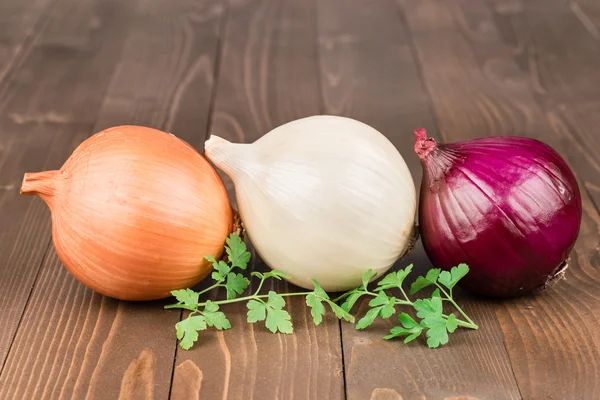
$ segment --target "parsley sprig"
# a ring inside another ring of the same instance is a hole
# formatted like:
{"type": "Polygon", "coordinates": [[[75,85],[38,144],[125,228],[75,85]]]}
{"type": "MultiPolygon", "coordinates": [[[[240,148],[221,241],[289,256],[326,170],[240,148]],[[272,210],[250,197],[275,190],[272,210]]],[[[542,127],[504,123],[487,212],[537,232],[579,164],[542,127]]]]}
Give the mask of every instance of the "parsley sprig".
{"type": "Polygon", "coordinates": [[[252,272],[250,276],[259,279],[257,289],[249,295],[240,297],[250,285],[250,280],[244,274],[251,256],[239,234],[233,233],[226,241],[227,261],[208,257],[214,269],[211,275],[214,284],[198,292],[191,289],[175,290],[171,292],[178,302],[164,307],[167,309],[182,309],[191,311],[186,317],[176,324],[176,333],[182,348],[188,350],[198,339],[198,332],[212,327],[218,330],[231,329],[231,323],[220,309],[221,305],[239,302],[247,302],[247,321],[251,323],[264,322],[267,329],[272,333],[293,334],[293,326],[290,314],[286,309],[285,297],[304,296],[306,304],[310,308],[314,323],[318,325],[322,322],[328,306],[338,318],[354,324],[355,318],[350,313],[351,309],[362,296],[374,297],[368,303],[370,308],[356,325],[356,329],[364,329],[373,323],[377,317],[389,318],[395,314],[397,305],[412,306],[421,322],[417,322],[407,313],[401,313],[397,316],[401,325],[393,327],[385,339],[405,336],[404,342],[410,342],[425,332],[428,346],[435,347],[448,342],[448,334],[453,332],[459,327],[478,329],[474,323],[455,302],[452,296],[454,286],[468,271],[466,264],[461,264],[450,271],[430,270],[425,277],[418,277],[409,290],[411,294],[432,285],[437,287],[429,298],[410,301],[402,286],[405,279],[412,270],[412,265],[384,276],[373,291],[368,290],[369,282],[377,276],[370,270],[363,275],[362,285],[332,300],[316,280],[312,280],[314,287],[312,291],[279,294],[272,290],[265,294],[261,292],[266,279],[292,279],[289,275],[275,269],[265,273],[252,272]],[[200,301],[201,295],[218,288],[225,289],[227,299],[200,301]],[[449,302],[466,320],[460,320],[453,314],[443,314],[443,301],[449,302]],[[390,289],[399,289],[401,296],[397,298],[386,293],[390,289]]]}
{"type": "Polygon", "coordinates": [[[395,314],[397,305],[413,307],[420,322],[415,321],[409,314],[403,312],[398,315],[400,326],[394,326],[384,339],[392,339],[398,337],[405,337],[404,342],[408,343],[425,333],[427,340],[427,345],[431,348],[435,348],[448,342],[448,333],[453,333],[459,326],[471,329],[478,329],[478,327],[457,304],[453,298],[453,289],[461,278],[467,274],[470,268],[465,264],[460,264],[449,271],[442,271],[438,269],[429,270],[425,277],[420,276],[410,287],[411,295],[429,286],[436,286],[430,298],[417,299],[413,303],[407,295],[403,288],[403,282],[413,269],[412,264],[405,268],[388,274],[377,283],[377,287],[372,292],[368,288],[368,284],[376,275],[370,270],[363,275],[363,282],[361,286],[350,291],[337,298],[336,301],[345,300],[341,306],[344,310],[349,312],[357,301],[364,296],[374,297],[367,303],[370,308],[355,326],[357,330],[364,329],[372,324],[377,317],[387,319],[395,314]],[[458,319],[454,313],[445,314],[443,308],[443,302],[449,302],[465,320],[458,319]],[[397,298],[385,292],[390,289],[398,289],[401,296],[397,298]]]}
{"type": "Polygon", "coordinates": [[[294,333],[290,315],[286,308],[285,297],[296,296],[305,296],[307,305],[312,308],[311,312],[315,324],[319,326],[326,311],[325,304],[331,308],[337,317],[353,323],[355,318],[332,301],[316,280],[313,280],[314,290],[303,292],[278,294],[274,291],[270,291],[266,294],[261,294],[261,290],[266,280],[270,278],[279,280],[292,278],[282,271],[274,270],[266,273],[252,272],[251,276],[260,279],[257,289],[251,295],[239,297],[249,286],[250,280],[235,270],[246,270],[250,257],[245,244],[237,233],[233,233],[226,241],[226,251],[228,262],[217,260],[210,256],[206,258],[213,264],[214,271],[211,276],[215,283],[202,291],[196,292],[190,289],[175,290],[170,293],[177,299],[178,303],[165,306],[165,309],[183,309],[191,311],[187,317],[176,324],[176,332],[182,348],[187,350],[198,340],[198,331],[212,327],[222,330],[231,328],[231,324],[223,312],[219,311],[219,305],[241,302],[247,302],[247,322],[252,323],[264,321],[267,329],[274,333],[278,332],[288,334],[294,333]],[[200,302],[200,295],[218,288],[225,288],[228,297],[223,300],[200,302]]]}

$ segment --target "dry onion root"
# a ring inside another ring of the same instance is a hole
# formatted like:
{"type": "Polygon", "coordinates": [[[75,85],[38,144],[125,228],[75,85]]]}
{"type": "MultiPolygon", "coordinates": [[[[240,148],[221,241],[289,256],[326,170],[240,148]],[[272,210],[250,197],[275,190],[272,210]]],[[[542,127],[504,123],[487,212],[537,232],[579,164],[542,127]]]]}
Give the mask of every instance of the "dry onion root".
{"type": "Polygon", "coordinates": [[[93,135],[78,147],[60,170],[25,174],[20,194],[39,196],[46,202],[52,212],[53,240],[56,251],[61,261],[75,278],[98,293],[121,300],[150,300],[168,297],[171,290],[192,287],[208,275],[212,267],[205,256],[222,257],[226,237],[234,230],[233,214],[225,188],[218,174],[205,158],[188,144],[172,135],[150,128],[135,126],[121,126],[108,129],[93,135]]]}

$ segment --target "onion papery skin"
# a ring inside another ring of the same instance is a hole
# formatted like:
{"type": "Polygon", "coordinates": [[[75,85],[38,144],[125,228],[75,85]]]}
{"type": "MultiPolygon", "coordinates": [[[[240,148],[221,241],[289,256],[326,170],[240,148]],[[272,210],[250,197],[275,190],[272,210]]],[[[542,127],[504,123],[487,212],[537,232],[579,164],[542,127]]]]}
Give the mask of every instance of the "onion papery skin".
{"type": "Polygon", "coordinates": [[[246,233],[260,256],[270,268],[281,270],[291,276],[290,283],[308,289],[315,287],[311,279],[316,279],[324,290],[332,292],[348,290],[359,286],[366,270],[371,269],[380,276],[412,249],[416,234],[415,222],[417,206],[415,185],[407,165],[399,152],[387,138],[375,129],[359,121],[337,116],[317,115],[292,121],[279,126],[252,143],[232,143],[212,135],[205,145],[205,153],[208,159],[231,178],[235,186],[237,205],[246,233]]]}
{"type": "Polygon", "coordinates": [[[460,263],[467,263],[471,270],[459,285],[472,293],[490,297],[510,297],[539,292],[563,273],[569,255],[578,236],[582,217],[582,201],[576,178],[560,155],[549,146],[537,140],[518,136],[502,136],[479,138],[458,143],[438,144],[432,139],[427,139],[424,130],[420,129],[415,132],[417,138],[415,147],[424,171],[419,202],[419,225],[424,248],[434,266],[446,270],[460,263]]]}
{"type": "Polygon", "coordinates": [[[119,126],[97,133],[86,140],[76,149],[60,170],[25,174],[20,194],[40,196],[51,209],[53,243],[60,260],[74,277],[89,288],[105,296],[123,300],[154,300],[170,296],[170,291],[193,286],[207,276],[213,266],[204,258],[210,255],[218,259],[222,254],[226,238],[233,229],[233,214],[224,185],[216,171],[204,157],[185,142],[168,133],[142,126],[119,126]]]}

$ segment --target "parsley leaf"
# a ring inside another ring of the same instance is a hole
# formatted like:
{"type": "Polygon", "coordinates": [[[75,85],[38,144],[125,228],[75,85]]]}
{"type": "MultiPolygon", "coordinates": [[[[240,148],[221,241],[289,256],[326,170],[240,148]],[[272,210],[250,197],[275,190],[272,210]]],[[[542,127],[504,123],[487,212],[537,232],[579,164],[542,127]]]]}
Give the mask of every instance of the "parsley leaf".
{"type": "Polygon", "coordinates": [[[382,318],[386,319],[392,316],[396,312],[395,305],[395,301],[396,301],[395,297],[390,297],[387,304],[385,304],[381,310],[380,315],[382,318]]]}
{"type": "Polygon", "coordinates": [[[353,289],[349,294],[344,303],[342,303],[341,307],[344,311],[349,312],[357,301],[366,293],[358,289],[353,289]]]}
{"type": "Polygon", "coordinates": [[[372,269],[369,269],[363,274],[362,279],[362,287],[366,290],[369,283],[377,274],[372,271],[372,269]]]}
{"type": "Polygon", "coordinates": [[[390,334],[383,338],[387,340],[397,337],[408,336],[404,339],[404,343],[407,343],[417,338],[421,333],[423,329],[411,316],[405,313],[400,313],[398,318],[403,327],[397,326],[393,327],[390,331],[390,334]]]}
{"type": "Polygon", "coordinates": [[[449,271],[444,271],[440,273],[439,277],[438,282],[443,285],[449,289],[452,289],[458,282],[462,278],[469,272],[469,267],[465,264],[460,264],[454,267],[449,271]]]}
{"type": "Polygon", "coordinates": [[[282,309],[285,305],[285,301],[282,296],[273,291],[269,291],[267,303],[267,315],[265,325],[271,332],[276,333],[277,331],[284,333],[291,334],[293,331],[290,314],[287,311],[282,309]]]}
{"type": "Polygon", "coordinates": [[[315,325],[319,325],[322,321],[322,318],[326,311],[321,299],[314,294],[315,293],[311,293],[306,296],[306,302],[307,306],[311,307],[311,312],[315,325]]]}
{"type": "Polygon", "coordinates": [[[430,348],[436,348],[448,342],[448,336],[446,326],[446,320],[441,316],[431,317],[422,321],[421,325],[428,328],[426,332],[427,339],[427,343],[430,348]]]}
{"type": "Polygon", "coordinates": [[[244,270],[246,269],[251,256],[247,249],[246,245],[241,238],[237,233],[232,233],[226,240],[227,247],[225,247],[229,262],[231,263],[232,268],[238,267],[244,270]]]}
{"type": "Polygon", "coordinates": [[[355,329],[360,330],[365,328],[371,325],[379,314],[380,310],[384,307],[383,306],[379,306],[379,307],[372,308],[366,313],[364,317],[360,319],[356,325],[355,329]]]}
{"type": "Polygon", "coordinates": [[[249,285],[250,281],[245,277],[241,274],[230,272],[227,276],[227,280],[225,286],[227,293],[227,299],[234,299],[237,295],[242,293],[249,285]]]}
{"type": "Polygon", "coordinates": [[[174,290],[170,293],[181,303],[187,307],[192,308],[196,308],[198,305],[199,297],[198,293],[190,289],[183,289],[179,290],[174,290]]]}
{"type": "Polygon", "coordinates": [[[306,303],[311,309],[311,315],[312,313],[314,324],[318,325],[322,322],[322,318],[325,313],[325,308],[322,303],[323,300],[329,299],[327,293],[322,289],[317,281],[313,279],[314,290],[306,296],[306,303]]]}
{"type": "Polygon", "coordinates": [[[187,350],[197,341],[198,337],[198,330],[204,330],[207,328],[207,324],[205,318],[199,315],[194,315],[182,320],[176,324],[176,330],[177,338],[181,340],[180,344],[183,349],[187,350]]]}
{"type": "Polygon", "coordinates": [[[369,302],[369,306],[373,307],[376,306],[380,306],[384,305],[388,303],[389,299],[385,292],[381,291],[379,291],[376,297],[375,297],[369,302]]]}
{"type": "Polygon", "coordinates": [[[347,321],[348,322],[354,323],[355,320],[354,317],[345,310],[333,302],[329,300],[326,300],[335,314],[337,318],[341,318],[347,321]]]}
{"type": "Polygon", "coordinates": [[[380,306],[380,311],[379,315],[384,318],[388,318],[395,313],[395,309],[394,305],[396,300],[395,297],[387,296],[384,291],[379,291],[376,297],[369,302],[369,306],[373,307],[380,306]]]}
{"type": "Polygon", "coordinates": [[[413,294],[426,287],[432,285],[436,283],[441,270],[436,268],[437,269],[432,269],[428,271],[425,278],[420,275],[415,282],[411,285],[410,290],[410,294],[413,294]]]}
{"type": "Polygon", "coordinates": [[[222,330],[231,328],[231,324],[223,312],[219,311],[219,306],[215,303],[209,300],[207,300],[204,311],[202,312],[202,316],[203,316],[207,325],[215,328],[219,330],[222,330]]]}
{"type": "Polygon", "coordinates": [[[456,330],[458,326],[456,318],[454,314],[450,314],[447,319],[446,323],[446,327],[449,332],[452,333],[456,330]]]}
{"type": "Polygon", "coordinates": [[[430,299],[419,299],[414,302],[414,307],[417,312],[417,316],[423,319],[426,319],[433,316],[437,316],[442,314],[442,299],[438,297],[434,297],[430,299]]]}
{"type": "Polygon", "coordinates": [[[254,323],[260,321],[264,321],[266,318],[266,304],[262,302],[255,300],[251,300],[247,303],[247,307],[249,310],[247,314],[247,322],[254,323]]]}
{"type": "Polygon", "coordinates": [[[212,263],[214,270],[211,275],[212,279],[216,281],[221,281],[225,280],[226,276],[230,272],[231,268],[225,261],[217,261],[213,256],[207,256],[206,259],[212,263]]]}
{"type": "Polygon", "coordinates": [[[409,274],[412,270],[414,264],[411,264],[404,269],[394,272],[387,274],[382,280],[378,282],[378,286],[377,290],[381,290],[393,288],[398,288],[402,287],[403,281],[409,274]]]}
{"type": "Polygon", "coordinates": [[[287,311],[282,309],[285,305],[285,301],[282,296],[273,291],[269,291],[267,303],[255,300],[250,300],[247,304],[248,311],[247,318],[248,322],[255,322],[265,320],[265,326],[273,333],[279,332],[289,334],[293,332],[293,328],[290,315],[287,311]]]}

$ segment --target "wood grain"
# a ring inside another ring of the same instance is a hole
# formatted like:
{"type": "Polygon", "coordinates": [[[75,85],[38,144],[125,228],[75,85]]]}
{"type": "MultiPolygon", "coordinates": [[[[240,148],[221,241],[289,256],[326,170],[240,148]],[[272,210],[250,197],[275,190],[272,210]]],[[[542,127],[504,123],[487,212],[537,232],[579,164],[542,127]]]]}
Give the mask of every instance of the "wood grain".
{"type": "Polygon", "coordinates": [[[544,2],[537,1],[519,2],[519,9],[507,13],[503,9],[504,0],[493,0],[494,18],[498,22],[499,30],[505,42],[514,48],[521,49],[516,59],[535,85],[533,93],[536,100],[549,121],[553,132],[560,139],[564,153],[578,173],[583,189],[587,190],[600,211],[600,139],[596,133],[600,112],[600,95],[596,89],[600,83],[600,37],[597,26],[592,21],[593,16],[600,16],[600,7],[584,3],[556,1],[544,2]]]}
{"type": "MultiPolygon", "coordinates": [[[[231,0],[225,34],[211,132],[236,142],[252,142],[276,126],[294,119],[320,113],[317,63],[315,55],[314,12],[312,1],[269,0],[265,1],[231,0]]],[[[232,329],[223,332],[207,331],[201,332],[198,342],[191,350],[183,351],[178,347],[172,394],[173,399],[336,399],[344,397],[339,325],[335,317],[329,316],[316,328],[302,298],[290,298],[287,307],[295,327],[293,335],[272,334],[261,323],[251,324],[246,323],[246,308],[243,302],[223,307],[232,324],[232,329]],[[194,394],[190,387],[197,388],[194,394]]],[[[265,290],[283,292],[293,289],[284,282],[265,284],[265,290]]],[[[254,254],[251,270],[265,271],[268,267],[254,254]]]]}
{"type": "Polygon", "coordinates": [[[57,0],[5,0],[0,5],[0,43],[0,88],[2,81],[9,72],[17,66],[27,53],[36,35],[43,26],[47,18],[49,11],[57,0]]]}
{"type": "Polygon", "coordinates": [[[23,172],[58,168],[65,160],[79,133],[91,131],[120,50],[119,38],[125,28],[130,8],[113,2],[82,1],[66,1],[61,4],[63,8],[55,8],[23,61],[3,84],[0,99],[0,130],[2,137],[0,144],[0,213],[0,310],[0,364],[4,364],[7,354],[50,239],[50,220],[47,208],[40,200],[18,196],[23,172]],[[98,26],[97,22],[112,19],[111,25],[98,26]]]}
{"type": "MultiPolygon", "coordinates": [[[[416,185],[420,186],[421,166],[413,150],[414,140],[413,129],[424,127],[435,136],[436,129],[431,113],[429,96],[422,86],[410,45],[410,41],[393,2],[380,3],[374,8],[372,2],[364,0],[347,1],[330,0],[319,2],[320,53],[326,111],[359,119],[377,128],[390,139],[403,155],[414,177],[416,185]]],[[[449,396],[471,396],[475,398],[518,398],[519,394],[512,373],[498,322],[491,304],[466,298],[460,301],[481,327],[477,332],[462,332],[454,334],[449,345],[434,351],[427,348],[423,341],[406,345],[399,341],[386,341],[382,339],[395,324],[393,319],[386,321],[380,320],[367,330],[357,331],[349,324],[342,325],[348,399],[385,398],[443,398],[449,396]]],[[[396,268],[414,263],[416,267],[415,275],[426,271],[430,266],[420,242],[409,256],[397,264],[396,268]]],[[[366,300],[355,307],[355,312],[363,316],[368,308],[366,300]]]]}
{"type": "MultiPolygon", "coordinates": [[[[497,134],[520,134],[540,139],[555,148],[573,166],[580,181],[589,176],[589,157],[581,151],[572,132],[582,132],[580,127],[569,128],[558,120],[554,111],[558,100],[572,90],[580,92],[583,99],[593,94],[581,80],[593,79],[595,72],[579,69],[580,77],[575,76],[576,63],[565,60],[564,66],[539,64],[539,60],[549,59],[556,48],[532,48],[532,38],[551,41],[561,48],[557,34],[541,39],[542,31],[547,36],[552,29],[563,29],[563,22],[568,14],[556,4],[551,7],[546,3],[496,2],[493,9],[487,3],[462,1],[450,2],[399,0],[410,26],[424,79],[440,126],[448,133],[445,139],[453,141],[477,136],[497,134]],[[543,22],[529,25],[541,30],[538,36],[517,36],[517,29],[511,31],[505,16],[527,13],[526,18],[545,18],[543,22]],[[443,32],[432,15],[445,15],[443,32]],[[570,78],[570,85],[557,84],[570,78]]],[[[580,236],[574,250],[566,279],[542,295],[535,297],[525,297],[496,304],[494,308],[500,322],[516,379],[523,399],[572,398],[590,399],[598,397],[598,384],[600,375],[599,328],[598,316],[600,309],[597,293],[600,277],[598,269],[599,218],[590,198],[584,190],[584,217],[580,236]]],[[[575,50],[585,46],[573,43],[573,49],[562,48],[564,58],[572,50],[583,63],[584,55],[575,50]]],[[[588,33],[574,29],[569,41],[585,41],[588,33]]],[[[573,103],[581,111],[580,103],[573,103]]]]}
{"type": "MultiPolygon", "coordinates": [[[[59,262],[54,251],[49,249],[0,380],[0,398],[165,398],[169,395],[176,341],[174,326],[180,316],[180,312],[163,310],[163,302],[129,303],[101,297],[78,283],[59,262]]],[[[104,99],[96,100],[95,124],[84,126],[57,150],[55,158],[64,161],[75,146],[92,133],[117,124],[136,123],[170,131],[196,145],[202,145],[205,135],[219,31],[223,8],[218,1],[181,1],[175,9],[169,1],[140,0],[125,9],[120,1],[113,4],[122,16],[106,25],[99,21],[99,37],[112,52],[84,48],[87,56],[77,64],[79,73],[85,75],[93,73],[101,56],[115,68],[103,81],[95,81],[109,89],[98,90],[104,99]]],[[[43,249],[48,242],[48,214],[44,213],[37,220],[35,229],[45,235],[43,249]]],[[[77,88],[71,85],[62,90],[65,97],[71,94],[65,90],[77,88]]],[[[103,7],[108,7],[109,2],[103,2],[103,7]]],[[[60,138],[69,136],[56,134],[60,138]]]]}

